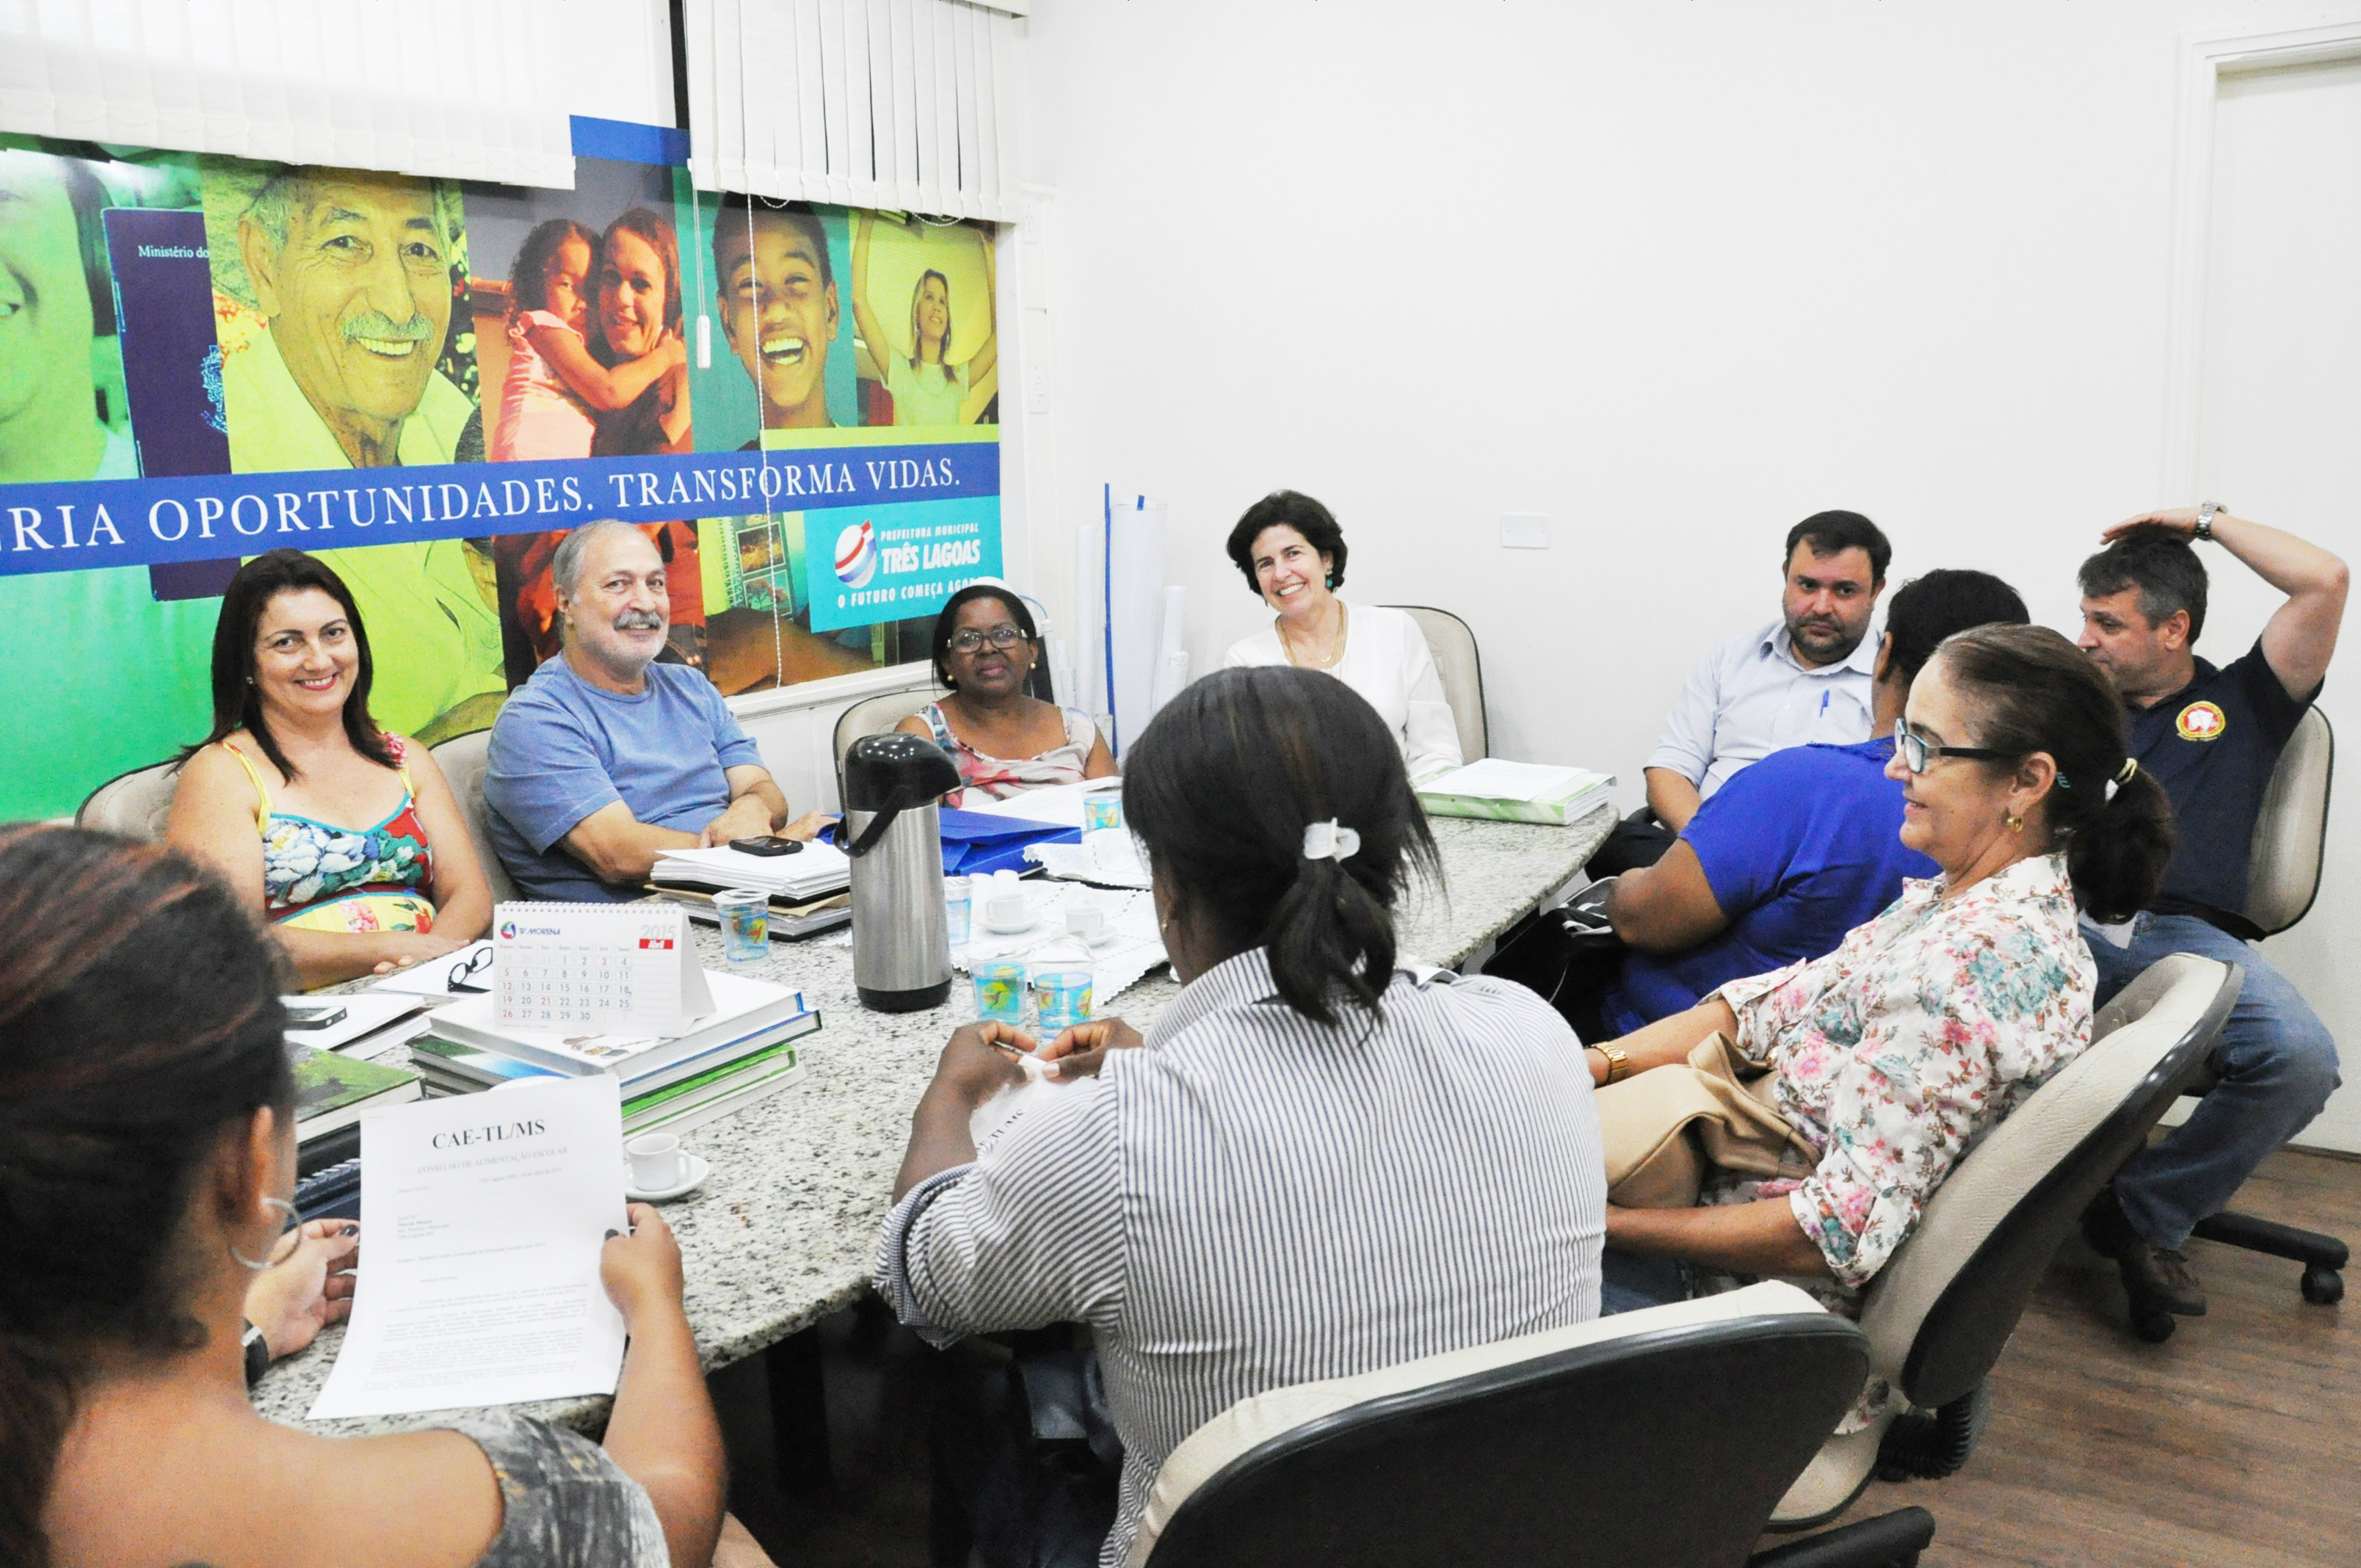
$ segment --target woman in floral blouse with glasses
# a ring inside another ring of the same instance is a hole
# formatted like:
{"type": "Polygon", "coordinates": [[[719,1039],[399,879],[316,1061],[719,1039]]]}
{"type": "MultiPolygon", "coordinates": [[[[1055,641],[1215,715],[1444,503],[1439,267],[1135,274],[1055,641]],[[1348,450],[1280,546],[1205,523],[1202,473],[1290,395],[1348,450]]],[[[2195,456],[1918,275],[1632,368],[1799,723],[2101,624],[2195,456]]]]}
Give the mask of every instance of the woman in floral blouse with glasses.
{"type": "Polygon", "coordinates": [[[1609,1210],[1607,1246],[1736,1273],[1824,1278],[1854,1290],[1866,1285],[1914,1230],[1934,1192],[1967,1147],[2082,1050],[2089,1042],[2096,970],[2078,927],[2077,905],[2103,922],[2125,919],[2152,895],[2170,851],[2170,811],[2163,791],[2127,759],[2121,706],[2103,676],[2069,641],[2045,628],[1990,625],[1949,638],[1913,685],[1888,774],[1905,784],[1904,842],[1937,861],[1941,877],[1906,883],[1902,897],[1826,956],[1725,985],[1695,1008],[1587,1051],[1596,1082],[1682,1063],[1713,1032],[1727,1034],[1742,1058],[1773,1075],[1770,1101],[1820,1159],[1808,1177],[1744,1188],[1708,1179],[1707,1207],[1609,1210]]]}

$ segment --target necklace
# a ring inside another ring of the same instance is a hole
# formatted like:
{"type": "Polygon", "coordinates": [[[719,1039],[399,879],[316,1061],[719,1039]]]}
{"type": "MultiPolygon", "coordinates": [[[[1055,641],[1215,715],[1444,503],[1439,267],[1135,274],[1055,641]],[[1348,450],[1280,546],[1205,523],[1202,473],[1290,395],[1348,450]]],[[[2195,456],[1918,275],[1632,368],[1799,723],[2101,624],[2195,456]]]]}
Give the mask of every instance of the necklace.
{"type": "Polygon", "coordinates": [[[1314,658],[1301,656],[1282,620],[1279,627],[1279,640],[1290,663],[1300,668],[1328,669],[1340,663],[1345,650],[1349,629],[1349,609],[1344,602],[1336,599],[1337,625],[1333,649],[1323,657],[1314,658]]]}

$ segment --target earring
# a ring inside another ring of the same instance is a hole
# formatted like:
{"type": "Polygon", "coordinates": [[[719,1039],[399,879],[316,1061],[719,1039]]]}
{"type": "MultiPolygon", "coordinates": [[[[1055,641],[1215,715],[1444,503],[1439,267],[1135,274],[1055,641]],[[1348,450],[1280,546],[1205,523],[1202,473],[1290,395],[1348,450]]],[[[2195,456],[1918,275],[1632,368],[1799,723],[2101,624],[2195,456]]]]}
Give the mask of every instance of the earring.
{"type": "MultiPolygon", "coordinates": [[[[272,1266],[269,1258],[259,1261],[250,1259],[238,1251],[233,1243],[228,1245],[227,1250],[234,1260],[249,1270],[259,1272],[272,1266]]],[[[286,1221],[292,1222],[296,1216],[296,1211],[291,1203],[285,1200],[266,1196],[259,1201],[266,1212],[275,1210],[284,1211],[286,1221]]]]}
{"type": "Polygon", "coordinates": [[[2023,817],[2011,811],[2005,815],[2004,821],[2007,828],[2013,834],[2021,834],[2025,825],[2023,817]]]}

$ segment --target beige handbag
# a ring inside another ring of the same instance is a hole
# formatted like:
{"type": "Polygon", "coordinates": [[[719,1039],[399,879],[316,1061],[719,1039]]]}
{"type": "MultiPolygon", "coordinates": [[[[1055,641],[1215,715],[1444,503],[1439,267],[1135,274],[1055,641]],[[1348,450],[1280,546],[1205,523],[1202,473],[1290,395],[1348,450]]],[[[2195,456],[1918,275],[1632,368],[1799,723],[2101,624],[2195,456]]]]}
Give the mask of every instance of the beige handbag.
{"type": "Polygon", "coordinates": [[[1772,1101],[1773,1075],[1745,1061],[1727,1035],[1716,1031],[1691,1051],[1686,1067],[1665,1066],[1597,1090],[1611,1203],[1626,1208],[1671,1208],[1694,1206],[1708,1165],[1758,1178],[1803,1178],[1817,1166],[1819,1156],[1789,1124],[1772,1101]]]}

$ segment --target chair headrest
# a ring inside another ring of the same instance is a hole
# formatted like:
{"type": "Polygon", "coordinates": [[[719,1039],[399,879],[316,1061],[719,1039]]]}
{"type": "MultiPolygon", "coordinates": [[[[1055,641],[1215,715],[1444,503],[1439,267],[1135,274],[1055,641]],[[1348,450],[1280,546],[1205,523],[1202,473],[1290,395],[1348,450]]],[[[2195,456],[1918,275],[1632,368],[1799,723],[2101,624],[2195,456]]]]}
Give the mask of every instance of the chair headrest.
{"type": "Polygon", "coordinates": [[[1246,1568],[1320,1561],[1422,1560],[1404,1541],[1433,1540],[1435,1561],[1594,1563],[1636,1568],[1741,1558],[1776,1500],[1858,1391],[1868,1360],[1860,1333],[1792,1287],[1777,1283],[1500,1342],[1363,1375],[1281,1388],[1239,1402],[1182,1442],[1160,1470],[1128,1563],[1246,1568]],[[1599,1453],[1615,1454],[1616,1486],[1599,1486],[1599,1453]]]}

